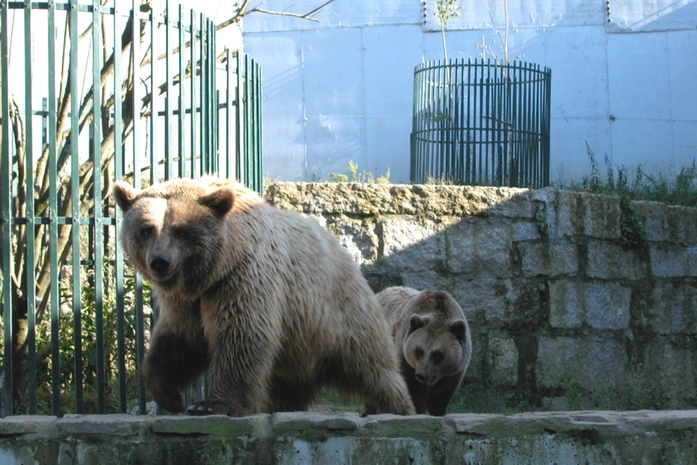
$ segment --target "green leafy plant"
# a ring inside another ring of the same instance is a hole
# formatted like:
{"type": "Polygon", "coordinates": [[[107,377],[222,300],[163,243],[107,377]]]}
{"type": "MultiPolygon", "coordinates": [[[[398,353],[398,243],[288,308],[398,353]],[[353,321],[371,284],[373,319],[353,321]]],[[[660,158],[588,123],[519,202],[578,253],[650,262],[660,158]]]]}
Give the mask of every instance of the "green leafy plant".
{"type": "Polygon", "coordinates": [[[568,186],[561,184],[556,186],[561,189],[582,189],[601,194],[625,196],[630,200],[646,200],[657,201],[672,205],[679,205],[691,207],[697,207],[697,165],[694,159],[689,166],[681,168],[674,180],[667,179],[660,173],[652,176],[646,173],[642,164],[638,165],[634,174],[630,174],[626,167],[613,165],[606,154],[605,159],[605,178],[601,174],[596,155],[586,141],[586,151],[590,164],[590,175],[583,177],[579,185],[573,183],[568,186]]]}
{"type": "Polygon", "coordinates": [[[380,176],[376,179],[373,174],[366,171],[359,172],[358,164],[350,160],[348,164],[349,171],[351,176],[341,173],[330,173],[330,182],[334,182],[338,183],[345,182],[349,182],[369,184],[389,184],[390,170],[388,167],[386,174],[382,176],[380,176]]]}
{"type": "Polygon", "coordinates": [[[579,385],[571,379],[571,377],[567,375],[562,378],[562,384],[564,392],[564,396],[567,402],[568,408],[571,410],[581,410],[583,406],[583,401],[584,395],[583,391],[579,385]]]}
{"type": "Polygon", "coordinates": [[[627,195],[621,195],[620,202],[621,213],[620,220],[621,240],[624,245],[628,247],[635,248],[644,253],[649,253],[650,247],[646,231],[641,220],[639,212],[627,195]]]}
{"type": "Polygon", "coordinates": [[[538,210],[535,215],[536,223],[539,232],[545,241],[546,245],[546,254],[549,259],[557,258],[553,247],[553,243],[551,238],[550,227],[549,222],[547,216],[544,211],[538,210]]]}
{"type": "MultiPolygon", "coordinates": [[[[97,413],[99,387],[98,371],[98,331],[95,287],[93,274],[86,273],[81,276],[81,353],[76,350],[74,318],[70,308],[73,298],[70,278],[61,281],[61,311],[58,321],[60,376],[60,385],[54,387],[52,378],[53,364],[52,356],[40,356],[51,352],[51,320],[45,319],[37,326],[37,346],[40,355],[37,370],[37,410],[39,414],[52,414],[52,394],[54,389],[60,390],[61,413],[76,412],[76,389],[75,366],[79,353],[82,366],[82,382],[84,389],[84,408],[86,413],[97,413]]],[[[119,411],[118,346],[118,317],[115,292],[107,292],[102,299],[103,330],[101,342],[104,346],[104,357],[102,361],[105,377],[104,389],[107,413],[115,413],[119,411]]],[[[137,351],[135,296],[135,279],[132,275],[124,281],[124,292],[125,310],[123,316],[125,381],[128,399],[136,399],[138,390],[136,357],[137,351]]],[[[107,261],[104,271],[104,289],[116,289],[113,268],[107,261]]],[[[144,301],[151,301],[151,286],[145,282],[143,286],[144,301]]],[[[150,321],[145,318],[145,331],[149,333],[150,321]]]]}
{"type": "Polygon", "coordinates": [[[446,62],[448,61],[448,57],[446,40],[445,29],[449,20],[461,16],[460,11],[463,7],[456,5],[456,0],[436,0],[436,14],[441,26],[441,34],[444,52],[444,57],[446,62]]]}

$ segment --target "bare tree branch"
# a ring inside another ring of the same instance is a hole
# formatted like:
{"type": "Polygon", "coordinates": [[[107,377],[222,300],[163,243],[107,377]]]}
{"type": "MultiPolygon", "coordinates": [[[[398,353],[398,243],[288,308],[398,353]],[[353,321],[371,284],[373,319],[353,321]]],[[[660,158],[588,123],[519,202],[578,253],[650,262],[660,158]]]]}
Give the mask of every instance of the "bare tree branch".
{"type": "MultiPolygon", "coordinates": [[[[233,17],[216,25],[216,30],[220,30],[232,24],[240,21],[246,16],[252,13],[256,12],[274,15],[288,16],[307,20],[315,22],[322,22],[313,16],[316,13],[336,0],[328,0],[323,4],[309,12],[304,14],[290,13],[291,12],[266,10],[258,7],[258,6],[250,10],[247,10],[249,4],[251,0],[245,0],[233,17]]],[[[159,60],[164,59],[167,55],[168,51],[157,56],[159,60]]],[[[172,52],[172,54],[176,54],[180,52],[180,48],[176,47],[172,52]]],[[[184,47],[187,48],[191,47],[191,42],[187,41],[184,47]]],[[[144,60],[144,64],[149,63],[149,60],[144,60]]],[[[196,41],[200,40],[198,37],[196,41]]]]}

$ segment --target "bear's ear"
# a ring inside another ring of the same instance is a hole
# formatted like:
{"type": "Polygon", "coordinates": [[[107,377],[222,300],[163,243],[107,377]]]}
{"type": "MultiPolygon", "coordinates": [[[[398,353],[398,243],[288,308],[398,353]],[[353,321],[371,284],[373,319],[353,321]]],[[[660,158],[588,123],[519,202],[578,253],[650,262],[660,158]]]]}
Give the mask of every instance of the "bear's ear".
{"type": "Polygon", "coordinates": [[[429,317],[423,317],[417,314],[413,314],[410,318],[410,327],[409,334],[425,326],[429,322],[429,317]]]}
{"type": "Polygon", "coordinates": [[[198,199],[199,204],[211,209],[215,215],[221,218],[227,214],[233,207],[235,200],[235,195],[232,189],[225,187],[223,187],[207,195],[198,199]]]}
{"type": "Polygon", "coordinates": [[[460,341],[465,341],[466,337],[466,325],[464,320],[457,320],[450,324],[450,332],[460,341]]]}
{"type": "Polygon", "coordinates": [[[135,189],[125,182],[121,181],[116,181],[113,187],[112,195],[116,203],[122,211],[125,214],[132,206],[136,197],[140,191],[135,189]]]}

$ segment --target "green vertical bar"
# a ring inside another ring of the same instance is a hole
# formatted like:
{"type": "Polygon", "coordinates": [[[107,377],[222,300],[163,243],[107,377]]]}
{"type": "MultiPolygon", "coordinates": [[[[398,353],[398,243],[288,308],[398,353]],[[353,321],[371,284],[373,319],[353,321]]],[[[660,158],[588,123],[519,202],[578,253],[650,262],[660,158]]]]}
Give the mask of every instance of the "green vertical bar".
{"type": "Polygon", "coordinates": [[[255,106],[254,91],[255,79],[254,66],[250,56],[245,54],[246,86],[246,90],[247,96],[246,101],[247,115],[245,123],[247,129],[246,140],[248,144],[246,167],[247,168],[246,177],[246,185],[255,190],[255,178],[254,174],[255,170],[254,161],[255,140],[254,127],[255,106]]]}
{"type": "Polygon", "coordinates": [[[210,136],[210,97],[209,78],[208,74],[209,70],[209,49],[207,23],[207,18],[201,14],[200,19],[200,72],[201,78],[200,82],[201,102],[201,112],[200,116],[201,130],[200,134],[201,138],[200,167],[202,175],[210,174],[209,166],[210,162],[209,144],[210,136]]]}
{"type": "Polygon", "coordinates": [[[214,133],[212,129],[213,115],[214,110],[213,106],[215,90],[211,86],[211,73],[215,73],[215,59],[211,60],[212,55],[211,44],[211,37],[208,19],[204,16],[202,22],[202,27],[204,31],[203,37],[205,38],[206,55],[205,80],[206,123],[205,128],[206,142],[204,150],[206,163],[205,167],[205,171],[208,175],[212,173],[212,166],[213,152],[212,152],[214,133]]]}
{"type": "Polygon", "coordinates": [[[198,29],[196,19],[196,13],[192,10],[190,14],[190,23],[191,31],[190,35],[191,53],[191,66],[192,70],[190,83],[191,103],[190,134],[191,132],[191,162],[190,166],[192,179],[200,176],[200,172],[197,168],[197,164],[196,157],[201,153],[197,144],[198,140],[197,111],[198,113],[197,104],[198,89],[197,84],[197,49],[196,45],[197,41],[198,29]]]}
{"type": "Polygon", "coordinates": [[[245,170],[244,175],[245,179],[244,184],[252,188],[253,189],[252,181],[253,159],[253,130],[251,126],[251,122],[253,119],[253,108],[252,95],[253,73],[249,56],[245,54],[245,67],[244,65],[246,82],[245,89],[245,141],[246,145],[245,154],[245,170]]]}
{"type": "Polygon", "coordinates": [[[186,63],[185,58],[186,43],[185,39],[184,14],[184,6],[179,4],[177,21],[178,27],[178,49],[179,47],[178,63],[179,67],[178,72],[179,76],[178,95],[178,122],[177,126],[178,144],[177,151],[179,160],[178,167],[178,177],[182,178],[186,177],[186,142],[185,137],[186,131],[184,130],[186,113],[185,92],[186,63]]]}
{"type": "MultiPolygon", "coordinates": [[[[170,54],[167,42],[165,42],[166,62],[164,73],[158,55],[158,21],[151,13],[149,20],[151,44],[149,48],[150,58],[150,73],[152,85],[152,91],[150,119],[150,126],[151,130],[147,140],[151,147],[150,158],[150,185],[154,185],[162,180],[159,174],[159,161],[162,157],[160,146],[159,123],[158,118],[165,115],[165,145],[171,147],[171,138],[167,121],[172,119],[166,117],[167,107],[162,115],[158,109],[162,107],[160,103],[163,97],[166,105],[170,102],[168,98],[172,93],[171,87],[167,88],[163,95],[159,95],[157,87],[162,75],[168,80],[170,67],[168,63],[170,54]]],[[[138,309],[137,326],[137,342],[141,354],[145,354],[144,332],[145,328],[145,317],[143,313],[144,299],[142,292],[142,277],[139,273],[136,277],[136,284],[139,289],[136,300],[136,305],[138,309]]],[[[170,179],[173,167],[171,155],[165,147],[165,162],[169,168],[170,175],[165,171],[165,179],[170,179]]],[[[140,385],[142,390],[141,394],[139,413],[146,414],[148,409],[142,403],[146,392],[141,380],[140,385]]],[[[158,309],[154,302],[150,302],[153,312],[150,318],[151,327],[156,323],[158,315],[158,309]]],[[[165,40],[169,37],[168,19],[165,25],[167,29],[165,40]]],[[[169,17],[169,7],[166,5],[167,17],[169,17]]],[[[162,414],[158,405],[156,413],[162,414]]]]}
{"type": "Polygon", "coordinates": [[[245,183],[244,171],[245,167],[246,148],[244,140],[244,132],[245,134],[244,121],[245,117],[244,108],[245,104],[243,90],[244,86],[243,75],[243,59],[241,51],[236,52],[236,70],[237,76],[235,89],[236,109],[236,117],[235,122],[236,126],[235,137],[236,135],[235,145],[236,168],[235,170],[237,178],[240,182],[245,183]]]}
{"type": "Polygon", "coordinates": [[[256,145],[255,160],[256,180],[257,186],[256,190],[262,197],[264,193],[263,178],[263,93],[263,79],[262,70],[259,64],[255,63],[256,74],[255,89],[256,114],[255,117],[255,131],[256,145]]]}
{"type": "MultiPolygon", "coordinates": [[[[173,179],[173,159],[172,155],[173,151],[172,143],[173,139],[173,131],[172,127],[173,121],[173,107],[175,103],[173,87],[172,66],[172,45],[171,32],[172,22],[170,16],[170,1],[166,0],[165,5],[165,45],[166,55],[165,59],[166,79],[165,118],[165,145],[164,149],[165,163],[165,180],[173,179]]],[[[156,84],[152,84],[154,89],[156,84]]]]}
{"type": "MultiPolygon", "coordinates": [[[[58,252],[57,248],[58,242],[58,192],[57,185],[58,181],[57,166],[57,104],[55,66],[57,62],[56,57],[55,30],[55,3],[51,2],[48,6],[48,106],[48,131],[49,159],[48,163],[49,175],[49,205],[50,229],[49,235],[50,275],[56,278],[59,274],[58,252]]],[[[52,411],[55,416],[61,416],[60,381],[61,366],[60,361],[60,343],[59,339],[60,319],[59,284],[57,279],[52,279],[50,285],[51,319],[51,348],[52,370],[52,411]]]]}
{"type": "Polygon", "coordinates": [[[106,413],[106,379],[104,325],[103,287],[104,253],[104,227],[101,202],[102,196],[102,169],[101,132],[102,128],[101,115],[101,104],[102,96],[100,83],[101,79],[102,56],[100,0],[93,0],[92,31],[93,31],[92,58],[93,78],[92,76],[94,101],[93,110],[92,135],[94,159],[93,173],[94,177],[93,189],[94,209],[94,239],[95,311],[97,363],[97,378],[98,414],[106,413]]]}
{"type": "MultiPolygon", "coordinates": [[[[115,208],[115,235],[114,239],[115,263],[116,308],[117,322],[117,358],[119,413],[126,413],[128,408],[127,387],[125,332],[124,258],[123,253],[123,248],[119,238],[121,228],[122,214],[120,208],[115,208]]],[[[114,57],[114,123],[115,127],[114,134],[114,180],[122,180],[124,168],[123,140],[121,122],[123,121],[121,65],[121,23],[120,19],[121,13],[117,1],[114,5],[113,29],[114,57]]]]}
{"type": "Polygon", "coordinates": [[[545,168],[544,177],[544,186],[549,186],[550,182],[550,142],[551,136],[550,132],[551,114],[551,92],[552,72],[550,68],[546,68],[545,87],[545,92],[544,119],[543,123],[544,131],[544,142],[545,150],[544,148],[545,157],[544,164],[545,168]]]}
{"type": "Polygon", "coordinates": [[[211,135],[210,142],[210,151],[211,163],[210,170],[214,173],[219,173],[219,150],[218,152],[219,143],[218,106],[219,99],[216,81],[217,69],[216,46],[216,29],[214,24],[209,18],[207,20],[209,35],[210,70],[211,108],[211,118],[209,126],[209,131],[211,135]]]}
{"type": "Polygon", "coordinates": [[[158,128],[158,109],[160,98],[158,87],[162,73],[157,51],[156,40],[158,28],[158,22],[154,19],[149,22],[150,30],[150,38],[151,42],[149,51],[150,57],[151,92],[150,107],[150,132],[148,141],[150,148],[149,160],[150,166],[150,173],[149,180],[151,186],[159,181],[159,168],[158,159],[160,155],[159,144],[160,140],[158,128]]]}
{"type": "Polygon", "coordinates": [[[82,343],[81,286],[80,251],[80,224],[81,220],[80,203],[80,167],[78,146],[79,132],[79,97],[78,54],[78,0],[70,0],[70,50],[69,83],[71,90],[70,130],[71,138],[71,189],[70,194],[72,202],[71,217],[72,279],[73,300],[72,304],[74,327],[74,380],[76,413],[84,413],[83,378],[82,343]]]}
{"type": "Polygon", "coordinates": [[[229,179],[236,179],[235,162],[233,151],[234,149],[231,139],[235,133],[235,127],[233,119],[233,94],[232,89],[233,83],[232,79],[233,61],[233,54],[232,50],[228,49],[226,59],[226,107],[225,109],[227,130],[225,132],[226,172],[225,170],[225,177],[229,179]]]}
{"type": "Polygon", "coordinates": [[[34,132],[33,116],[32,67],[33,60],[31,40],[33,36],[31,27],[32,9],[31,2],[26,2],[24,14],[25,39],[24,43],[25,71],[25,97],[26,119],[25,123],[26,139],[26,181],[26,215],[27,219],[26,232],[26,279],[28,330],[27,338],[28,350],[28,368],[29,414],[37,414],[36,355],[36,285],[35,232],[34,169],[34,146],[33,142],[34,132]]]}
{"type": "Polygon", "coordinates": [[[4,397],[3,412],[4,417],[11,416],[13,412],[13,331],[12,282],[9,278],[12,274],[13,257],[11,245],[12,241],[11,232],[12,203],[10,185],[11,187],[11,156],[10,147],[12,134],[11,129],[9,109],[9,52],[8,48],[9,40],[8,2],[4,0],[0,12],[1,34],[2,92],[2,177],[0,183],[2,206],[2,233],[3,261],[2,265],[3,273],[3,301],[4,323],[4,374],[3,393],[4,397]]]}
{"type": "Polygon", "coordinates": [[[201,81],[200,85],[201,97],[201,150],[200,154],[201,158],[200,163],[202,174],[208,174],[208,160],[209,118],[208,120],[209,110],[208,106],[209,100],[209,92],[207,75],[208,67],[208,55],[207,32],[205,26],[205,19],[201,14],[199,23],[200,25],[200,45],[201,49],[200,54],[200,69],[201,81]]]}
{"type": "MultiPolygon", "coordinates": [[[[140,35],[141,23],[140,0],[132,0],[132,9],[131,13],[133,22],[132,35],[131,59],[133,64],[132,68],[134,86],[132,95],[133,123],[132,140],[134,184],[136,188],[141,188],[141,165],[140,152],[141,148],[140,119],[140,100],[137,83],[141,82],[140,77],[140,35]]],[[[136,274],[135,279],[136,309],[136,337],[138,376],[138,389],[139,411],[142,415],[147,413],[147,405],[146,392],[140,369],[145,351],[144,332],[143,297],[143,283],[141,274],[136,274]]],[[[150,20],[155,21],[151,16],[150,20]]]]}

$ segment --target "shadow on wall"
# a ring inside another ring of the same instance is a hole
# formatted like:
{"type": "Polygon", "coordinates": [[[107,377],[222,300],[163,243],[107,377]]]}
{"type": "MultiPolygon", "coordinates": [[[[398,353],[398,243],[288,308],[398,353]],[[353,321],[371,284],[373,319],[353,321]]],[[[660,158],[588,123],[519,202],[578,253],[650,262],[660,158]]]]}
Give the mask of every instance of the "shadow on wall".
{"type": "Polygon", "coordinates": [[[697,210],[648,202],[635,202],[650,243],[650,254],[624,244],[627,223],[618,197],[566,191],[454,186],[277,183],[267,187],[267,199],[281,208],[297,210],[322,222],[352,254],[375,291],[399,284],[419,289],[441,289],[450,292],[462,307],[472,328],[473,356],[463,385],[467,387],[501,390],[517,402],[544,409],[605,408],[664,408],[697,404],[697,210]]]}

